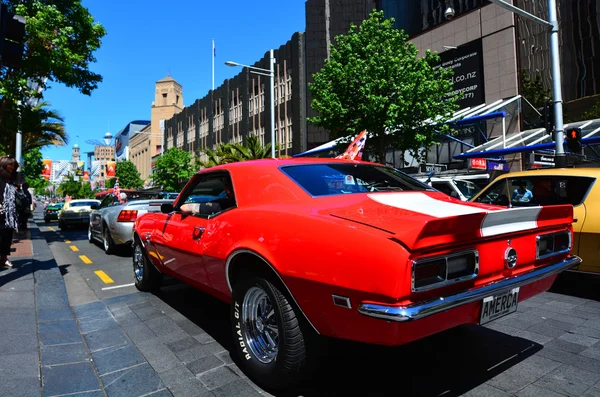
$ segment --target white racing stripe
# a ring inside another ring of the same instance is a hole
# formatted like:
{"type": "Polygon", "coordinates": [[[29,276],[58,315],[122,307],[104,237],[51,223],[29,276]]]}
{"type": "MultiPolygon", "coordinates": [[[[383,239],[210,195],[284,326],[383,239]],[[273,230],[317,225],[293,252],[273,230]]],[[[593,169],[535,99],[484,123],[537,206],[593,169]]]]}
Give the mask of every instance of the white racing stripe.
{"type": "Polygon", "coordinates": [[[486,210],[469,206],[447,202],[435,199],[423,193],[417,192],[403,192],[401,193],[391,193],[369,194],[368,197],[377,202],[386,205],[439,218],[488,212],[486,210]]]}
{"type": "Polygon", "coordinates": [[[514,208],[488,212],[481,224],[481,231],[482,237],[485,237],[509,233],[537,228],[537,219],[542,207],[528,207],[526,208],[514,208]]]}

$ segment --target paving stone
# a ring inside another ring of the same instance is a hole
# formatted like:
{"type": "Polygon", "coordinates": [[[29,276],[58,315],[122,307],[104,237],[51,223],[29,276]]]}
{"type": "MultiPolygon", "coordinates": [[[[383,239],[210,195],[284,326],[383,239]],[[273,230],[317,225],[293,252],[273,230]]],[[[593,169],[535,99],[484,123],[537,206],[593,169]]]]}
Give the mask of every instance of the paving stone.
{"type": "Polygon", "coordinates": [[[180,360],[186,364],[208,356],[212,354],[210,350],[204,345],[199,344],[199,345],[174,353],[180,360]]]}
{"type": "Polygon", "coordinates": [[[131,312],[128,316],[115,318],[116,319],[120,326],[124,328],[138,325],[142,324],[146,325],[145,324],[135,313],[131,312]]]}
{"type": "Polygon", "coordinates": [[[536,321],[527,321],[517,318],[509,316],[508,317],[498,320],[502,325],[509,326],[515,328],[517,328],[523,330],[527,330],[536,324],[540,323],[536,321]]]}
{"type": "Polygon", "coordinates": [[[474,388],[463,394],[464,397],[509,397],[509,395],[503,391],[494,387],[484,383],[474,388]]]}
{"type": "Polygon", "coordinates": [[[593,387],[589,389],[583,394],[582,393],[582,397],[596,397],[600,396],[600,387],[593,387]]]}
{"type": "MultiPolygon", "coordinates": [[[[534,365],[528,365],[521,362],[494,377],[487,382],[488,384],[511,394],[516,392],[524,388],[541,377],[543,373],[549,372],[556,368],[556,366],[547,369],[538,367],[534,365]]],[[[551,362],[553,360],[547,360],[547,362],[551,362]]],[[[560,365],[558,362],[556,365],[560,365]]]]}
{"type": "Polygon", "coordinates": [[[193,336],[200,335],[204,333],[205,333],[205,331],[197,325],[191,321],[187,319],[184,320],[175,322],[186,332],[190,335],[193,336]]]}
{"type": "Polygon", "coordinates": [[[226,350],[223,346],[216,342],[211,342],[213,343],[208,343],[203,346],[209,351],[209,352],[214,354],[222,352],[226,350]]]}
{"type": "MultiPolygon", "coordinates": [[[[213,390],[212,393],[217,397],[258,397],[263,395],[260,393],[245,380],[241,379],[236,381],[232,382],[213,390]]],[[[503,394],[501,395],[497,395],[497,397],[503,397],[508,395],[503,394]]],[[[486,396],[492,397],[494,395],[487,394],[486,396]]]]}
{"type": "MultiPolygon", "coordinates": [[[[563,331],[570,331],[577,327],[577,325],[573,323],[562,321],[556,318],[554,318],[548,320],[543,323],[563,331]]],[[[586,320],[580,319],[581,321],[585,321],[586,320]]]]}
{"type": "Polygon", "coordinates": [[[78,318],[79,317],[89,315],[106,311],[106,305],[101,301],[95,301],[89,303],[73,306],[73,310],[78,318]]]}
{"type": "Polygon", "coordinates": [[[87,391],[101,390],[101,386],[99,380],[96,375],[91,362],[83,363],[70,364],[47,367],[42,367],[42,371],[44,390],[44,395],[49,396],[61,395],[73,393],[79,393],[87,391]]]}
{"type": "Polygon", "coordinates": [[[36,315],[34,309],[27,309],[23,311],[8,311],[0,312],[0,333],[3,337],[7,334],[15,333],[22,334],[26,333],[29,334],[34,334],[37,338],[36,315]]]}
{"type": "Polygon", "coordinates": [[[237,375],[226,366],[222,366],[217,368],[210,371],[205,372],[199,375],[198,374],[198,378],[209,390],[213,390],[240,379],[237,375]]]}
{"type": "Polygon", "coordinates": [[[213,355],[209,355],[202,358],[196,360],[187,364],[187,366],[193,374],[197,375],[224,365],[224,362],[215,356],[213,355]]]}
{"type": "Polygon", "coordinates": [[[553,376],[557,378],[565,381],[578,382],[592,386],[600,381],[600,373],[592,372],[567,364],[563,364],[558,368],[550,373],[553,376]]]}
{"type": "Polygon", "coordinates": [[[600,334],[600,319],[591,319],[587,320],[583,323],[580,325],[584,326],[597,329],[598,331],[599,336],[600,334]]]}
{"type": "Polygon", "coordinates": [[[15,354],[35,352],[38,350],[38,337],[36,333],[35,334],[36,328],[34,324],[32,329],[34,333],[30,330],[25,333],[20,333],[17,331],[7,331],[0,333],[0,338],[1,342],[0,349],[0,354],[6,355],[9,354],[15,354]]]}
{"type": "Polygon", "coordinates": [[[33,294],[28,291],[0,291],[0,311],[8,311],[17,309],[30,308],[34,308],[34,301],[33,294]]]}
{"type": "Polygon", "coordinates": [[[141,322],[137,325],[127,327],[123,327],[123,329],[129,337],[133,342],[143,342],[152,338],[156,338],[156,334],[144,323],[141,322]]]}
{"type": "Polygon", "coordinates": [[[127,294],[105,299],[104,302],[107,306],[114,307],[124,305],[138,305],[142,303],[147,302],[149,296],[153,295],[141,292],[134,292],[136,293],[127,294]]]}
{"type": "Polygon", "coordinates": [[[214,342],[215,340],[211,335],[205,332],[203,332],[203,333],[192,336],[201,343],[204,344],[206,344],[214,342]]]}
{"type": "Polygon", "coordinates": [[[133,312],[128,306],[124,305],[125,306],[114,308],[109,308],[113,316],[117,319],[121,317],[128,317],[134,314],[133,313],[133,312]]]}
{"type": "Polygon", "coordinates": [[[165,316],[161,311],[149,303],[143,303],[140,308],[137,308],[130,306],[130,309],[143,321],[148,321],[157,318],[165,316]]]}
{"type": "Polygon", "coordinates": [[[241,378],[247,378],[247,377],[243,371],[234,363],[235,364],[232,364],[228,365],[229,368],[241,378]]]}
{"type": "Polygon", "coordinates": [[[137,343],[135,344],[156,372],[162,372],[175,367],[181,364],[181,361],[157,338],[150,339],[141,343],[137,343]]]}
{"type": "Polygon", "coordinates": [[[552,320],[559,321],[565,323],[573,324],[575,325],[579,325],[586,321],[586,320],[579,317],[568,315],[562,315],[562,314],[552,318],[552,320]]]}
{"type": "Polygon", "coordinates": [[[43,322],[39,323],[39,338],[41,343],[45,345],[63,344],[70,343],[81,342],[81,335],[74,319],[67,320],[59,320],[43,322]]]}
{"type": "Polygon", "coordinates": [[[8,377],[4,377],[0,383],[0,396],[21,397],[41,396],[41,388],[38,374],[34,377],[14,378],[8,377]]]}
{"type": "Polygon", "coordinates": [[[38,321],[45,321],[62,320],[73,319],[73,313],[69,307],[58,307],[56,308],[40,308],[38,311],[38,321]]]}
{"type": "Polygon", "coordinates": [[[521,397],[538,397],[542,396],[547,397],[564,397],[564,395],[555,392],[535,385],[531,384],[516,393],[516,396],[521,397]]]}
{"type": "Polygon", "coordinates": [[[197,378],[193,377],[193,378],[186,379],[172,387],[169,388],[169,389],[174,397],[202,397],[206,396],[209,392],[208,388],[197,378]]]}
{"type": "Polygon", "coordinates": [[[576,308],[572,310],[567,313],[572,316],[581,318],[586,319],[600,319],[600,314],[594,313],[593,313],[586,311],[579,310],[579,308],[576,308]]]}
{"type": "Polygon", "coordinates": [[[560,339],[554,339],[546,344],[546,346],[573,353],[578,354],[585,350],[586,346],[579,344],[574,343],[560,339]]]}
{"type": "Polygon", "coordinates": [[[127,345],[108,348],[92,353],[92,357],[98,372],[100,375],[124,369],[141,363],[145,363],[146,361],[136,347],[132,344],[127,344],[127,345]]]}
{"type": "Polygon", "coordinates": [[[165,388],[161,380],[151,367],[146,363],[115,372],[103,375],[101,377],[106,393],[111,397],[123,397],[140,396],[159,391],[165,388]]]}
{"type": "Polygon", "coordinates": [[[546,305],[558,307],[566,309],[572,309],[586,302],[576,303],[570,303],[556,300],[554,301],[548,302],[546,305]]]}
{"type": "Polygon", "coordinates": [[[38,378],[39,374],[39,354],[36,350],[35,352],[24,353],[4,355],[0,355],[0,366],[2,375],[2,379],[17,379],[34,377],[38,378]]]}
{"type": "Polygon", "coordinates": [[[540,310],[537,308],[525,313],[518,313],[513,316],[513,319],[521,320],[534,323],[539,323],[549,319],[551,319],[558,315],[558,314],[550,311],[540,310]]]}
{"type": "Polygon", "coordinates": [[[165,385],[169,388],[187,379],[190,379],[195,377],[193,373],[183,364],[159,373],[159,376],[165,385]]]}
{"type": "Polygon", "coordinates": [[[518,332],[515,336],[524,338],[543,345],[552,340],[554,338],[547,336],[528,331],[521,330],[523,331],[518,332]]]}
{"type": "Polygon", "coordinates": [[[591,387],[590,386],[582,383],[576,383],[564,380],[556,375],[548,374],[543,377],[535,382],[534,385],[542,388],[550,390],[563,395],[572,396],[579,396],[591,387]]]}
{"type": "Polygon", "coordinates": [[[589,348],[580,353],[581,355],[592,359],[599,360],[600,360],[600,346],[596,345],[594,346],[589,348]]]}
{"type": "Polygon", "coordinates": [[[536,324],[529,328],[528,331],[553,338],[556,338],[564,334],[566,331],[560,329],[552,326],[548,324],[548,321],[536,324]]]}
{"type": "Polygon", "coordinates": [[[583,355],[577,355],[575,360],[573,360],[570,364],[578,368],[591,372],[600,373],[600,359],[591,358],[583,355]]]}
{"type": "Polygon", "coordinates": [[[189,336],[186,332],[181,329],[175,322],[166,316],[161,317],[152,319],[146,322],[148,326],[159,338],[163,343],[167,344],[172,343],[185,338],[189,336]]]}
{"type": "Polygon", "coordinates": [[[104,318],[91,319],[84,321],[79,320],[79,325],[82,333],[85,334],[91,332],[117,327],[117,322],[111,317],[102,317],[104,318]]]}
{"type": "Polygon", "coordinates": [[[576,334],[583,335],[590,337],[598,338],[600,335],[600,330],[596,328],[589,327],[583,326],[578,326],[572,330],[572,333],[576,334]]]}
{"type": "Polygon", "coordinates": [[[42,365],[46,366],[60,364],[74,363],[90,361],[90,358],[83,342],[61,345],[42,346],[41,351],[42,365]]]}
{"type": "Polygon", "coordinates": [[[215,356],[217,357],[226,364],[229,365],[229,364],[233,364],[233,361],[230,355],[232,354],[227,350],[219,353],[216,353],[215,356]]]}
{"type": "Polygon", "coordinates": [[[485,327],[499,332],[505,333],[505,334],[514,336],[524,330],[506,325],[496,322],[491,322],[493,323],[486,324],[485,327]]]}
{"type": "Polygon", "coordinates": [[[569,342],[585,346],[586,347],[590,347],[598,343],[599,339],[577,334],[571,333],[566,333],[558,338],[559,340],[563,340],[569,342]]]}
{"type": "Polygon", "coordinates": [[[114,327],[91,332],[83,335],[86,341],[89,349],[92,352],[103,349],[115,346],[119,346],[128,344],[129,342],[124,332],[117,326],[114,327]]]}
{"type": "Polygon", "coordinates": [[[167,388],[159,390],[159,391],[144,395],[143,397],[173,397],[173,395],[167,388]]]}
{"type": "Polygon", "coordinates": [[[190,336],[184,338],[174,342],[166,344],[166,345],[169,349],[175,353],[194,347],[202,345],[197,340],[190,336]]]}

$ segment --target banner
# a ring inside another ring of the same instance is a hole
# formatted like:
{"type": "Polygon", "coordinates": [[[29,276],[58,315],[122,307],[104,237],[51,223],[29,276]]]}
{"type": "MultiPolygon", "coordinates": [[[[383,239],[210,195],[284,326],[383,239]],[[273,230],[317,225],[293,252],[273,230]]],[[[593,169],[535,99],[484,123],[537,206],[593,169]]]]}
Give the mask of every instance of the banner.
{"type": "Polygon", "coordinates": [[[83,161],[78,161],[75,175],[79,177],[83,176],[84,174],[84,170],[85,162],[83,161]]]}
{"type": "Polygon", "coordinates": [[[45,159],[42,161],[43,163],[41,174],[44,178],[44,179],[48,180],[51,178],[52,166],[52,160],[48,159],[45,159]]]}
{"type": "Polygon", "coordinates": [[[89,181],[90,177],[89,178],[89,173],[88,171],[84,171],[83,176],[83,180],[85,181],[89,181]]]}
{"type": "Polygon", "coordinates": [[[342,154],[335,158],[338,159],[361,160],[367,137],[367,131],[365,130],[361,132],[349,146],[347,150],[342,154]]]}
{"type": "Polygon", "coordinates": [[[107,161],[106,166],[106,177],[115,177],[116,175],[116,162],[114,161],[107,161]]]}

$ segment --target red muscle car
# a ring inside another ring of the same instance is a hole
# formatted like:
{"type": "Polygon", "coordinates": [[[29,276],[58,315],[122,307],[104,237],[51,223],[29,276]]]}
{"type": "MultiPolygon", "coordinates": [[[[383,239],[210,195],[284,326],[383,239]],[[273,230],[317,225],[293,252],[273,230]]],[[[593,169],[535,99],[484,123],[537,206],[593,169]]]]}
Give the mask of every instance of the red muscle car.
{"type": "Polygon", "coordinates": [[[136,287],[144,292],[158,288],[163,274],[173,276],[231,304],[232,332],[245,370],[258,382],[271,388],[283,387],[300,378],[310,367],[314,334],[381,345],[400,345],[466,323],[485,323],[516,310],[519,302],[550,288],[558,273],[580,263],[580,258],[571,255],[573,210],[571,205],[511,209],[456,200],[394,169],[373,163],[326,159],[266,159],[229,164],[199,171],[189,182],[173,204],[162,204],[161,213],[148,213],[137,219],[135,226],[133,263],[136,287]]]}

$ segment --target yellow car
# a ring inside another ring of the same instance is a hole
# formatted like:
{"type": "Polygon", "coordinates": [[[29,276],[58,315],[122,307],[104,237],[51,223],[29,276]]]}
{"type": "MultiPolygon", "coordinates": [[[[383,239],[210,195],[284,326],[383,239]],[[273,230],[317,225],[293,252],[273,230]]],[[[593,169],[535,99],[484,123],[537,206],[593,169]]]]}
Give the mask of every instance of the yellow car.
{"type": "Polygon", "coordinates": [[[511,207],[553,205],[562,204],[572,204],[574,208],[574,230],[573,253],[584,260],[578,267],[572,269],[587,272],[600,273],[600,216],[594,214],[600,213],[600,184],[596,187],[596,182],[600,175],[600,168],[572,168],[568,169],[542,169],[510,173],[501,175],[469,201],[511,207]]]}

